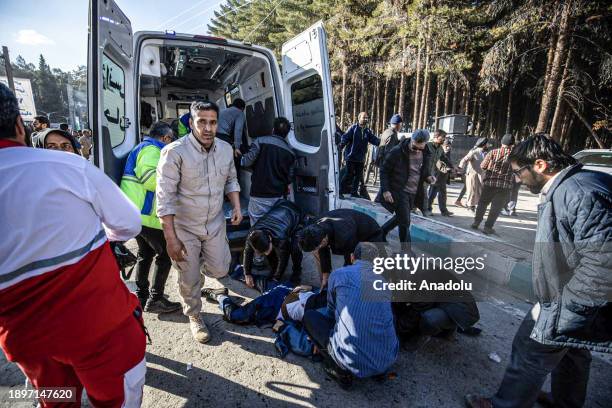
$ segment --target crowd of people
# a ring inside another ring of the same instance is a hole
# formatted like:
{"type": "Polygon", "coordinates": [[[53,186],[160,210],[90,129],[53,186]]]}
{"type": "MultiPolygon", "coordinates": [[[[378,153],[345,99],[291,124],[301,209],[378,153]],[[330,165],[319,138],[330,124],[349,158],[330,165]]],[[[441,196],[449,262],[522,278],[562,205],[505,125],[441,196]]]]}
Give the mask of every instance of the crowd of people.
{"type": "MultiPolygon", "coordinates": [[[[452,168],[443,131],[417,130],[404,140],[394,139],[402,119],[395,114],[384,138],[379,198],[394,215],[382,228],[370,215],[351,209],[336,209],[312,217],[289,199],[296,155],[286,140],[292,126],[286,118],[275,118],[270,135],[257,138],[247,149],[237,135],[243,128],[241,102],[221,111],[213,102],[193,101],[187,122],[179,120],[187,132],[180,138],[171,124],[156,122],[127,159],[120,187],[93,165],[79,157],[74,137],[64,130],[43,129],[35,136],[42,149],[26,149],[26,131],[13,93],[0,84],[0,211],[3,240],[0,244],[0,345],[9,360],[16,362],[35,387],[75,386],[79,398],[84,387],[93,406],[140,406],[146,370],[144,358],[147,334],[142,312],[169,313],[182,309],[196,342],[209,343],[212,335],[202,317],[202,298],[218,303],[226,321],[240,324],[273,323],[278,351],[316,356],[341,387],[348,388],[359,378],[386,379],[402,347],[414,352],[433,336],[447,338],[456,332],[478,336],[478,307],[469,293],[457,302],[408,303],[394,300],[392,292],[384,291],[372,301],[363,298],[363,289],[375,279],[394,280],[392,270],[380,276],[373,273],[374,259],[386,256],[390,248],[385,243],[388,232],[398,225],[402,251],[410,253],[410,212],[418,206],[425,214],[435,198],[446,201],[446,177],[452,168]],[[232,264],[223,205],[226,200],[232,207],[229,224],[237,227],[243,220],[236,163],[252,172],[248,212],[250,227],[240,264],[232,264]],[[133,239],[137,241],[136,294],[130,293],[121,277],[109,242],[133,239]],[[233,301],[226,288],[203,287],[206,276],[222,280],[229,275],[262,293],[244,306],[233,301]],[[312,253],[320,276],[316,287],[301,285],[303,253],[312,253]],[[170,302],[163,294],[172,264],[177,271],[180,302],[170,302]],[[332,254],[343,256],[344,266],[333,269],[332,254]],[[257,256],[270,265],[267,275],[255,264],[257,256]],[[226,121],[224,138],[217,137],[219,123],[226,121]],[[151,286],[148,272],[155,260],[151,286]],[[284,277],[291,259],[292,273],[284,277]]],[[[538,304],[529,312],[515,337],[511,360],[499,390],[492,399],[473,395],[465,396],[471,407],[526,407],[534,404],[547,374],[553,373],[553,402],[578,407],[585,399],[591,350],[612,352],[611,262],[606,244],[612,242],[612,179],[607,174],[585,171],[549,137],[535,134],[511,149],[514,141],[504,136],[502,147],[485,154],[482,140],[463,160],[473,170],[468,196],[476,207],[475,228],[480,222],[489,203],[492,207],[484,229],[490,229],[506,203],[495,195],[510,195],[514,178],[542,197],[536,242],[543,243],[534,251],[534,279],[538,304]]],[[[367,127],[366,113],[340,139],[348,167],[342,183],[358,196],[368,144],[382,143],[367,127]]],[[[442,215],[452,215],[440,204],[442,215]]]]}

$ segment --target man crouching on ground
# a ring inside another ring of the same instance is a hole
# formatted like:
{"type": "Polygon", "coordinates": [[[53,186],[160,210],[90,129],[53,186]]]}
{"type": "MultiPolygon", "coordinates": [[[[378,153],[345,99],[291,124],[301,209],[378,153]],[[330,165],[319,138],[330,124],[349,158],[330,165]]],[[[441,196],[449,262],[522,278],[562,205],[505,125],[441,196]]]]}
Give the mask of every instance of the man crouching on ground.
{"type": "Polygon", "coordinates": [[[202,305],[201,294],[203,274],[216,278],[227,276],[231,259],[230,249],[227,241],[225,221],[222,210],[224,193],[229,197],[233,207],[231,222],[237,226],[242,220],[239,198],[240,189],[234,164],[233,149],[227,142],[215,138],[217,125],[218,107],[213,102],[197,101],[191,104],[191,133],[163,148],[157,170],[157,213],[161,221],[167,245],[167,251],[179,273],[179,291],[183,301],[183,313],[189,317],[192,334],[199,343],[207,343],[210,339],[210,334],[200,315],[202,305]]]}

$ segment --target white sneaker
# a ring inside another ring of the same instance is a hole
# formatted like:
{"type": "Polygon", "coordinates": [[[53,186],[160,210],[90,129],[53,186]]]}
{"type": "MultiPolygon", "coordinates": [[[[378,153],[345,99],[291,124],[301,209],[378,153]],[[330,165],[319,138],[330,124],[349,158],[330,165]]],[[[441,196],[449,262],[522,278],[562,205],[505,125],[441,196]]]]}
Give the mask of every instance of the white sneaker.
{"type": "Polygon", "coordinates": [[[206,343],[211,339],[210,333],[206,325],[199,316],[189,316],[190,323],[190,327],[192,334],[196,341],[202,343],[206,343]]]}
{"type": "Polygon", "coordinates": [[[509,216],[510,214],[510,212],[508,210],[504,209],[502,209],[501,214],[505,216],[509,216]]]}

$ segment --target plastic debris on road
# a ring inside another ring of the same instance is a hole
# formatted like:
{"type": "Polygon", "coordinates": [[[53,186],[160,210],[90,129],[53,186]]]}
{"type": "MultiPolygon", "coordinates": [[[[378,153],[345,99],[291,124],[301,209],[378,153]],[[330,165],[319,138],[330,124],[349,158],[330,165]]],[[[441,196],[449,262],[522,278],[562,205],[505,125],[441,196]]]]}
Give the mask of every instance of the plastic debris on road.
{"type": "Polygon", "coordinates": [[[489,359],[497,363],[501,363],[501,358],[497,353],[493,352],[488,355],[488,357],[489,359]]]}

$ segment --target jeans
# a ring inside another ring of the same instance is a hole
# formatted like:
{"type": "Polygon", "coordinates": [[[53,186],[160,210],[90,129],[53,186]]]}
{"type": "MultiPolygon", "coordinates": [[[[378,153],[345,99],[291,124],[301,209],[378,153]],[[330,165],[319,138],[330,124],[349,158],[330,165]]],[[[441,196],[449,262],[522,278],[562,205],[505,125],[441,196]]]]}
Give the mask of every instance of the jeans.
{"type": "Polygon", "coordinates": [[[493,398],[493,407],[498,408],[525,408],[534,406],[538,394],[548,374],[551,374],[551,382],[552,394],[555,406],[564,408],[575,407],[582,407],[585,400],[591,360],[591,355],[588,350],[576,349],[545,345],[535,341],[529,337],[535,323],[529,311],[517,332],[513,341],[511,358],[499,389],[493,398]]]}
{"type": "Polygon", "coordinates": [[[249,199],[248,208],[248,213],[251,227],[273,207],[276,202],[283,197],[255,197],[251,196],[249,199]]]}
{"type": "Polygon", "coordinates": [[[152,299],[159,299],[163,297],[165,284],[167,280],[171,266],[171,261],[166,250],[166,242],[162,230],[142,226],[142,230],[136,238],[138,246],[137,262],[135,267],[136,281],[137,288],[136,293],[140,299],[145,299],[149,297],[152,299]],[[155,256],[155,268],[153,276],[153,283],[149,292],[149,270],[155,256]]]}
{"type": "Polygon", "coordinates": [[[483,220],[486,209],[491,203],[491,207],[485,223],[485,227],[492,228],[495,223],[508,199],[511,190],[501,188],[486,186],[486,185],[482,187],[482,191],[475,214],[474,223],[479,224],[483,220]]]}
{"type": "Polygon", "coordinates": [[[345,163],[347,168],[345,176],[341,181],[341,185],[345,188],[340,189],[343,190],[350,184],[350,191],[351,195],[358,195],[359,191],[359,187],[360,183],[363,184],[363,177],[364,163],[358,162],[349,161],[345,163]]]}
{"type": "Polygon", "coordinates": [[[447,200],[447,184],[443,184],[439,186],[437,185],[430,185],[428,195],[428,204],[427,209],[432,212],[432,207],[434,199],[438,196],[438,203],[440,211],[443,214],[447,213],[448,211],[446,204],[447,200]]]}
{"type": "Polygon", "coordinates": [[[446,332],[454,331],[457,327],[455,323],[443,309],[439,308],[434,308],[423,311],[420,316],[421,318],[419,324],[420,333],[424,335],[433,336],[446,332]]]}
{"type": "MultiPolygon", "coordinates": [[[[398,194],[394,193],[393,196],[395,203],[392,207],[394,211],[394,216],[385,222],[381,228],[385,237],[392,229],[398,226],[398,230],[400,242],[405,243],[411,242],[410,232],[409,231],[411,220],[410,212],[414,206],[415,194],[408,193],[404,191],[400,191],[398,194]]],[[[391,209],[391,206],[384,206],[388,209],[391,209]]]]}

